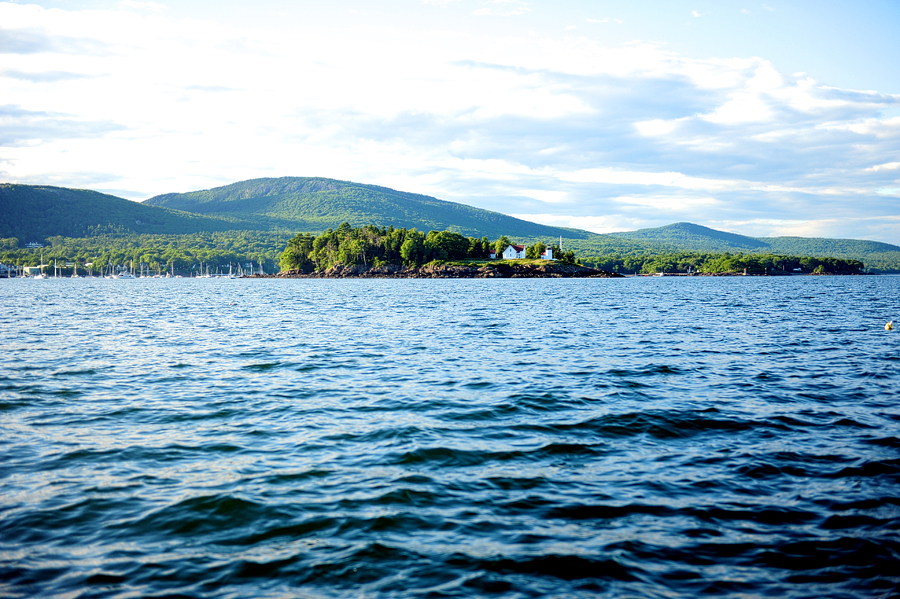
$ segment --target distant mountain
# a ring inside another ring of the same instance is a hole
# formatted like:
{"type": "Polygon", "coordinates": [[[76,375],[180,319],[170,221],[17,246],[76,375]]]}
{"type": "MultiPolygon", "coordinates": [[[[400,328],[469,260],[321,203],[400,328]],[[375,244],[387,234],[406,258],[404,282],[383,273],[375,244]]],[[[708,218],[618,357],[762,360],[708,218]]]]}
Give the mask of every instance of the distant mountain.
{"type": "Polygon", "coordinates": [[[789,237],[773,237],[771,238],[759,238],[760,241],[767,243],[772,253],[796,255],[797,250],[805,251],[804,255],[825,255],[839,257],[854,257],[853,253],[859,255],[881,253],[900,252],[900,246],[879,242],[863,240],[819,238],[789,237]]]}
{"type": "Polygon", "coordinates": [[[346,222],[356,227],[370,224],[429,230],[452,230],[467,236],[496,238],[505,235],[519,242],[554,241],[562,237],[564,249],[573,250],[581,257],[617,254],[634,256],[677,252],[778,254],[782,255],[851,258],[863,261],[868,267],[882,271],[900,271],[900,246],[860,240],[790,237],[755,238],[682,222],[656,228],[599,235],[580,230],[542,225],[474,207],[377,186],[320,178],[287,177],[274,179],[256,179],[202,191],[161,195],[140,203],[93,191],[44,186],[0,184],[0,238],[17,237],[20,242],[43,241],[52,236],[79,237],[113,233],[118,235],[145,234],[183,235],[206,232],[258,232],[280,246],[269,251],[281,251],[281,242],[298,232],[318,233],[346,222]]]}
{"type": "Polygon", "coordinates": [[[589,239],[592,233],[537,224],[498,213],[423,195],[403,192],[383,187],[322,178],[286,177],[282,178],[250,180],[208,190],[156,196],[145,201],[146,205],[170,208],[240,222],[249,227],[320,233],[329,228],[337,228],[343,221],[355,226],[374,225],[413,228],[426,232],[432,230],[451,230],[467,236],[497,238],[502,235],[518,238],[556,238],[562,236],[574,239],[589,239]]]}
{"type": "Polygon", "coordinates": [[[638,255],[671,252],[727,253],[767,254],[844,258],[860,260],[873,269],[883,271],[900,271],[900,246],[866,240],[794,237],[771,237],[757,238],[724,232],[699,225],[681,222],[661,227],[634,231],[597,235],[586,240],[568,242],[580,255],[616,253],[638,255]]]}
{"type": "Polygon", "coordinates": [[[0,184],[0,238],[17,237],[21,242],[42,241],[51,236],[82,237],[101,233],[170,234],[184,234],[202,231],[219,231],[236,228],[229,223],[199,215],[180,212],[169,209],[150,206],[94,191],[54,187],[11,184],[0,184]]]}
{"type": "Polygon", "coordinates": [[[755,238],[716,230],[700,225],[684,222],[680,222],[658,228],[644,229],[636,231],[606,234],[609,237],[659,245],[670,246],[681,251],[720,252],[732,252],[737,251],[754,252],[768,250],[770,244],[765,241],[755,238]]]}

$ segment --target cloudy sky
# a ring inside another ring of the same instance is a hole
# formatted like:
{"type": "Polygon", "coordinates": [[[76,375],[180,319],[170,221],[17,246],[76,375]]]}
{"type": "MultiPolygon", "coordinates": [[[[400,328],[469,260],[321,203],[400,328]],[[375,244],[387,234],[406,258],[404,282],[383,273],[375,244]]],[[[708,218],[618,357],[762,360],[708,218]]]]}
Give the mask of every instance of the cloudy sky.
{"type": "Polygon", "coordinates": [[[416,0],[357,1],[219,0],[51,0],[36,2],[0,2],[0,181],[90,188],[137,200],[165,192],[198,190],[256,177],[321,176],[378,184],[507,213],[538,222],[610,232],[688,221],[748,235],[795,235],[866,238],[900,244],[900,1],[758,1],[416,0]]]}

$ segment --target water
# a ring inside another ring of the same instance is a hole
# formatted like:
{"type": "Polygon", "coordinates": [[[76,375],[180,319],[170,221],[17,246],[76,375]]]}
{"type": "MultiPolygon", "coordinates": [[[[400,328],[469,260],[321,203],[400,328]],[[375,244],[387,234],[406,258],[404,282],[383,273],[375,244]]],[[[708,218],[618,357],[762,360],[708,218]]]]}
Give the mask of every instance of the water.
{"type": "Polygon", "coordinates": [[[0,281],[0,597],[698,597],[897,597],[900,576],[900,331],[884,332],[885,321],[900,318],[900,277],[574,280],[70,280],[0,281]]]}

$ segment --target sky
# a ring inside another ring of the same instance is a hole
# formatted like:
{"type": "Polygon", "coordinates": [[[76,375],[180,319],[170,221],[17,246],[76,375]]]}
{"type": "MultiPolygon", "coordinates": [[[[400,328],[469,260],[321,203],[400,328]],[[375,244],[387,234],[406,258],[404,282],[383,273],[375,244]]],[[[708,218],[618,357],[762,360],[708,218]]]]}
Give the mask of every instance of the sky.
{"type": "Polygon", "coordinates": [[[751,236],[792,235],[868,239],[900,244],[900,19],[900,1],[680,1],[529,0],[237,1],[50,0],[37,2],[0,2],[0,181],[92,189],[139,201],[160,193],[193,191],[258,177],[317,176],[381,185],[501,212],[540,223],[581,228],[600,233],[632,230],[684,221],[751,236]]]}

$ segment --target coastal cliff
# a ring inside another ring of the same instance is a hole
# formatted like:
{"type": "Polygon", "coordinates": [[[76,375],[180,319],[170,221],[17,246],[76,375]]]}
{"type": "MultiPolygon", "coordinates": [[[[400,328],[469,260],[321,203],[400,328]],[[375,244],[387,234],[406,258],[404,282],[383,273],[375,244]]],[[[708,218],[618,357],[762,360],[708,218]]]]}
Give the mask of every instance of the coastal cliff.
{"type": "Polygon", "coordinates": [[[480,266],[445,264],[428,264],[418,267],[408,267],[397,265],[386,265],[368,268],[360,265],[348,266],[335,266],[326,270],[307,273],[299,270],[284,271],[274,275],[254,275],[250,278],[623,278],[620,274],[582,266],[553,263],[547,264],[513,264],[503,262],[494,264],[488,263],[480,266]]]}

